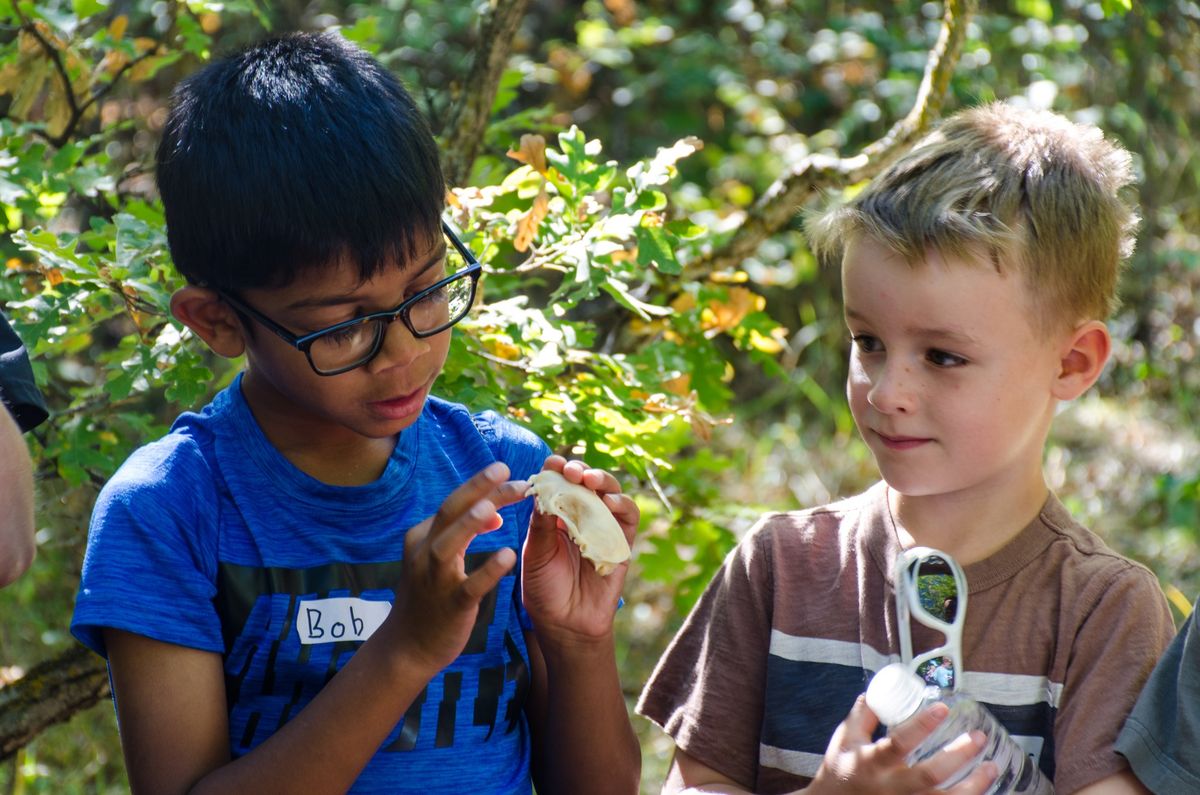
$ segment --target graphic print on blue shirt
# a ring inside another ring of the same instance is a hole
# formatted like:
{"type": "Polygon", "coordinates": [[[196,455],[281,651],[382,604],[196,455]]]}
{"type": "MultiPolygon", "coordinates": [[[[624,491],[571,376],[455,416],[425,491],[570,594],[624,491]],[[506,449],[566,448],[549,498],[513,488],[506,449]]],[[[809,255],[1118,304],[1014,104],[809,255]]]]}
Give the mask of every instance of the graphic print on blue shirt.
{"type": "MultiPolygon", "coordinates": [[[[226,643],[225,670],[232,754],[242,755],[274,733],[299,712],[336,673],[371,631],[372,605],[391,605],[393,588],[403,575],[401,562],[368,564],[332,564],[303,569],[268,568],[220,564],[216,602],[226,643]],[[323,615],[318,607],[325,599],[350,608],[336,616],[323,615]],[[360,599],[366,609],[354,613],[354,603],[360,599]],[[338,640],[348,635],[358,640],[338,640]]],[[[461,656],[428,684],[381,747],[382,753],[401,753],[421,747],[448,749],[463,732],[475,732],[474,741],[490,741],[494,735],[517,735],[529,685],[529,671],[523,635],[513,630],[515,576],[509,574],[483,599],[471,634],[461,656]]],[[[492,552],[468,553],[465,566],[469,573],[484,563],[492,552]]]]}

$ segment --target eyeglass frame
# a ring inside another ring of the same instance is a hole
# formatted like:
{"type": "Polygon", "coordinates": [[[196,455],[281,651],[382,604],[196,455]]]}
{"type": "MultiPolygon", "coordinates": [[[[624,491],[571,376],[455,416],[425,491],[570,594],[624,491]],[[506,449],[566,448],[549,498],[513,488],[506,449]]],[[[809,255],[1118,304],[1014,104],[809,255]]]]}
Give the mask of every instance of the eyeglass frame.
{"type": "Polygon", "coordinates": [[[465,318],[473,305],[483,267],[469,250],[444,219],[441,223],[443,234],[468,263],[467,267],[442,279],[405,300],[392,309],[362,315],[307,334],[298,335],[230,293],[219,288],[212,288],[220,298],[237,310],[248,315],[290,345],[305,354],[310,366],[316,374],[323,376],[339,375],[367,364],[379,354],[386,331],[386,325],[399,318],[410,333],[417,339],[427,338],[446,331],[465,318]],[[311,345],[320,338],[335,331],[377,320],[385,320],[385,332],[377,334],[370,352],[354,364],[331,371],[321,371],[312,360],[311,345]],[[413,326],[409,315],[412,307],[424,298],[450,283],[464,278],[470,278],[470,299],[465,310],[457,317],[433,330],[418,332],[413,326]]]}
{"type": "Polygon", "coordinates": [[[941,657],[950,657],[955,668],[951,691],[960,690],[963,669],[962,632],[965,621],[968,593],[965,575],[960,565],[948,554],[930,547],[912,547],[901,552],[896,561],[894,576],[897,617],[902,660],[914,674],[925,662],[941,657]],[[919,570],[921,561],[936,556],[946,563],[954,579],[957,591],[953,622],[947,622],[931,614],[921,603],[914,572],[919,570]],[[944,634],[945,643],[913,658],[910,619],[944,634]]]}

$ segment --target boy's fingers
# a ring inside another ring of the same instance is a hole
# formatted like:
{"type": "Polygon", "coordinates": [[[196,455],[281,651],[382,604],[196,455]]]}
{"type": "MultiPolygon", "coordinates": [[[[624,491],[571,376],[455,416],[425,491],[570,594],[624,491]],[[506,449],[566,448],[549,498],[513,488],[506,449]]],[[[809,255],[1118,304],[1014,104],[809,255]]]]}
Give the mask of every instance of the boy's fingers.
{"type": "Polygon", "coordinates": [[[918,746],[945,718],[949,711],[946,704],[938,702],[918,713],[914,718],[906,721],[890,731],[889,737],[901,752],[901,756],[905,756],[918,746]]]}
{"type": "Polygon", "coordinates": [[[503,462],[492,462],[455,489],[443,502],[435,516],[435,526],[446,525],[468,510],[480,500],[487,497],[509,478],[509,468],[503,462]]]}
{"type": "Polygon", "coordinates": [[[529,484],[526,480],[515,480],[502,483],[489,495],[489,499],[499,508],[518,502],[526,498],[529,484]]]}
{"type": "MultiPolygon", "coordinates": [[[[914,778],[914,783],[923,787],[935,787],[969,763],[978,753],[987,739],[981,731],[965,733],[946,745],[940,752],[910,769],[914,778]]],[[[984,782],[984,787],[990,781],[992,776],[988,776],[984,782]]],[[[953,792],[958,793],[957,787],[953,792]]]]}
{"type": "Polygon", "coordinates": [[[496,505],[487,499],[481,499],[447,524],[437,528],[430,539],[430,549],[436,559],[444,562],[455,559],[463,554],[473,538],[482,533],[498,529],[504,521],[496,511],[496,505]]]}
{"type": "Polygon", "coordinates": [[[994,762],[989,761],[982,764],[965,779],[948,791],[946,795],[982,795],[991,785],[998,773],[997,767],[994,762]]]}
{"type": "Polygon", "coordinates": [[[626,495],[615,493],[608,493],[601,498],[625,532],[627,542],[632,543],[640,518],[640,510],[634,500],[626,495]]]}
{"type": "Polygon", "coordinates": [[[499,580],[511,570],[516,561],[516,552],[508,547],[496,551],[487,561],[464,580],[460,586],[460,591],[465,601],[472,604],[477,603],[498,584],[499,580]]]}

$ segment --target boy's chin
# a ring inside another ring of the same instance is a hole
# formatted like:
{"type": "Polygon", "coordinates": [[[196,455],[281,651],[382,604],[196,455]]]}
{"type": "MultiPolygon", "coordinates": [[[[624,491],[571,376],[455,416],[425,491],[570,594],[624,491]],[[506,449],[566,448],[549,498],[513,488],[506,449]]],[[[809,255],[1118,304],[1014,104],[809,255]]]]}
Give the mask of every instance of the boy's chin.
{"type": "Polygon", "coordinates": [[[894,473],[882,472],[881,477],[891,490],[906,498],[912,498],[936,496],[946,493],[946,488],[932,482],[928,479],[902,473],[894,473]]]}

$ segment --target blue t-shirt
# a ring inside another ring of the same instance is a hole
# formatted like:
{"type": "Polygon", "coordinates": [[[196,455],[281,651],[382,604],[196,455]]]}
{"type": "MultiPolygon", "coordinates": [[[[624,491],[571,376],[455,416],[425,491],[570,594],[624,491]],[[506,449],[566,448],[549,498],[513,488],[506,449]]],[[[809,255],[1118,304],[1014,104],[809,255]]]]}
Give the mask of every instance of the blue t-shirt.
{"type": "MultiPolygon", "coordinates": [[[[105,655],[101,629],[109,627],[223,655],[233,757],[244,755],[297,715],[387,615],[400,576],[406,530],[433,515],[452,490],[494,460],[505,461],[515,480],[537,473],[550,450],[539,438],[491,412],[471,416],[464,407],[430,397],[417,423],[402,432],[384,472],[374,483],[353,487],[328,486],[297,469],[268,442],[241,395],[240,378],[200,412],[181,414],[166,437],[136,450],[100,493],[93,515],[71,630],[87,646],[105,655]]],[[[372,759],[351,791],[357,793],[530,792],[529,737],[523,709],[529,686],[529,662],[523,632],[532,626],[520,600],[519,573],[514,569],[481,604],[478,621],[462,655],[430,682],[372,759]]],[[[468,570],[504,546],[520,550],[529,525],[532,499],[501,509],[502,528],[476,537],[467,549],[468,570]]]]}

